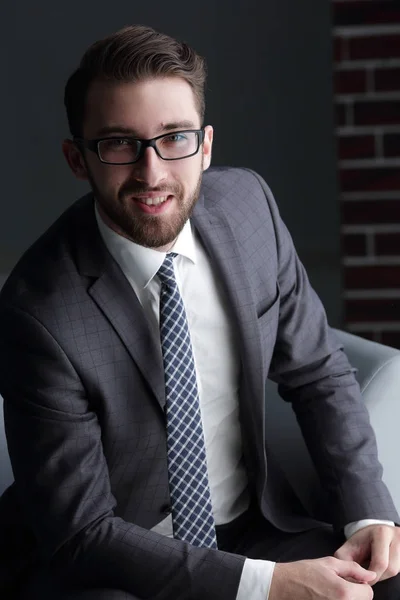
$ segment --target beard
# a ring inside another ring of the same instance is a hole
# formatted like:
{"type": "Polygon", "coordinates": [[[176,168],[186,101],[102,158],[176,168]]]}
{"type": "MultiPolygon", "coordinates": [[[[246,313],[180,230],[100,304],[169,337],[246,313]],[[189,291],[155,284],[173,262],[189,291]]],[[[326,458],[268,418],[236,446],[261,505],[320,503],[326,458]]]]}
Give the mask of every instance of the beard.
{"type": "Polygon", "coordinates": [[[177,237],[192,214],[200,193],[203,171],[200,170],[198,179],[194,189],[186,199],[183,186],[178,183],[152,188],[139,183],[131,182],[120,189],[116,200],[112,197],[104,195],[95,182],[88,168],[87,169],[89,182],[95,197],[100,207],[110,222],[111,226],[116,232],[137,244],[150,248],[157,248],[170,245],[177,237]],[[134,209],[131,198],[139,194],[144,194],[148,192],[157,192],[160,196],[167,195],[174,195],[175,209],[169,214],[160,216],[141,213],[134,209]]]}

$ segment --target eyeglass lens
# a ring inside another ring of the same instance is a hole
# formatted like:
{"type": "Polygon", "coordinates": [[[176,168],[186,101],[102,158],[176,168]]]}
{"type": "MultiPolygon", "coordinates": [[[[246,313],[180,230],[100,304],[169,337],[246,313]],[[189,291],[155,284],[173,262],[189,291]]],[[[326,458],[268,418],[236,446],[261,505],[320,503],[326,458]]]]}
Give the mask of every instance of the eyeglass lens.
{"type": "MultiPolygon", "coordinates": [[[[155,143],[161,158],[168,159],[177,159],[185,157],[195,153],[198,148],[198,134],[195,132],[176,132],[178,133],[169,134],[157,139],[155,143]]],[[[111,139],[106,139],[99,142],[99,148],[100,158],[106,162],[115,163],[128,163],[136,160],[140,151],[141,143],[131,138],[115,138],[111,139]]]]}

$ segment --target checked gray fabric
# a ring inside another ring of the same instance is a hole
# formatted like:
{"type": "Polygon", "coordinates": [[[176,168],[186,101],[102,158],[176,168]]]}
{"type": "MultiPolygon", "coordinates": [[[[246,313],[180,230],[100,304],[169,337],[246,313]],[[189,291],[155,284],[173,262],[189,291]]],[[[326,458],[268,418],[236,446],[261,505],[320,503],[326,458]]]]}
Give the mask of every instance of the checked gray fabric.
{"type": "Polygon", "coordinates": [[[164,366],[166,394],[167,442],[169,482],[174,537],[186,541],[195,546],[217,548],[215,525],[212,509],[208,478],[205,448],[194,362],[188,325],[184,305],[175,279],[173,263],[176,253],[168,253],[157,274],[161,282],[160,307],[160,335],[164,366]]]}

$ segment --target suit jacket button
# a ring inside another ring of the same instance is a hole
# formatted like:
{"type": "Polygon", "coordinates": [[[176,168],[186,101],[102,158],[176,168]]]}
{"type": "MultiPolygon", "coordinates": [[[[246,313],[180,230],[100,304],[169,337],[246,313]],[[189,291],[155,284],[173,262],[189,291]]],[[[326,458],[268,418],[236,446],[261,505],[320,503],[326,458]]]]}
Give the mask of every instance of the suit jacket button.
{"type": "Polygon", "coordinates": [[[166,515],[167,515],[171,514],[172,510],[172,509],[171,505],[167,504],[164,504],[161,508],[161,512],[166,515]]]}

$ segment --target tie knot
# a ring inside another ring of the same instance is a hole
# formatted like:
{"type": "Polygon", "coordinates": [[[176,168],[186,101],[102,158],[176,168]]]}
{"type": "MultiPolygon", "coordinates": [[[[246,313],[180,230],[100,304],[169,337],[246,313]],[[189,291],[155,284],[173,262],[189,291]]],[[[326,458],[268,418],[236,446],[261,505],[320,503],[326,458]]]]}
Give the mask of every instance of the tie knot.
{"type": "Polygon", "coordinates": [[[175,277],[173,262],[174,258],[178,255],[175,253],[170,253],[165,256],[165,258],[163,262],[157,273],[158,276],[162,284],[168,285],[170,286],[174,286],[176,282],[175,277]]]}

